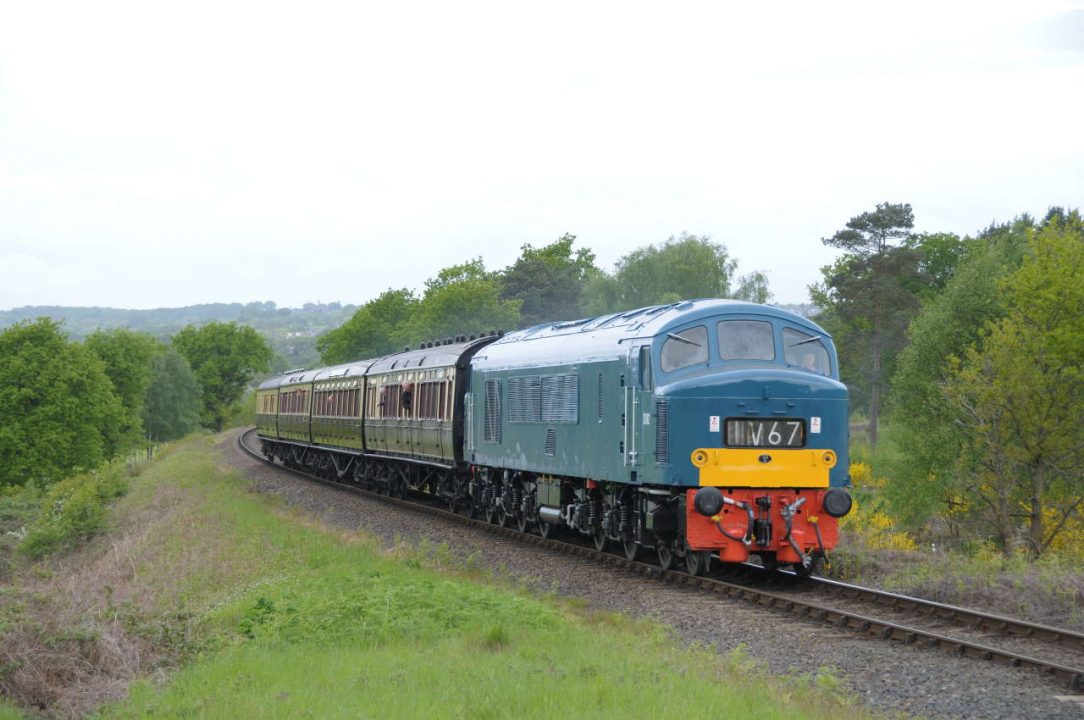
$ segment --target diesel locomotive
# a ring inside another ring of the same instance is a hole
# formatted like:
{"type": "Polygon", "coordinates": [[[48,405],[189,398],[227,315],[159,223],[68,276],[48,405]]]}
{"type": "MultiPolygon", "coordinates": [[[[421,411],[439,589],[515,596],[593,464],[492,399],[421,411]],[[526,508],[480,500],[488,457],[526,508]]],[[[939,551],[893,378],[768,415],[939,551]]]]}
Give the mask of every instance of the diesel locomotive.
{"type": "Polygon", "coordinates": [[[812,571],[838,541],[837,519],[848,513],[848,390],[839,380],[836,350],[825,330],[803,317],[766,305],[713,299],[685,301],[574,321],[544,324],[512,333],[457,337],[386,356],[320,369],[290,372],[262,383],[257,392],[257,425],[266,457],[339,481],[398,496],[417,491],[438,497],[449,506],[528,533],[581,533],[601,551],[612,543],[631,559],[651,552],[666,569],[681,564],[692,575],[707,573],[713,560],[736,564],[756,555],[765,566],[789,565],[802,574],[812,571]]]}

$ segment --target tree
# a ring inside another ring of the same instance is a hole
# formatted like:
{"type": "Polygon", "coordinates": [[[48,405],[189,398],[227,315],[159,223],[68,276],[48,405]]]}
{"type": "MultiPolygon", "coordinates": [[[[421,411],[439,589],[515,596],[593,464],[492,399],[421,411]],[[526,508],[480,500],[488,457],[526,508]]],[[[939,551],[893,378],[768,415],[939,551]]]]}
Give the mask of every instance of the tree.
{"type": "Polygon", "coordinates": [[[107,454],[112,455],[136,445],[143,439],[142,414],[144,400],[151,378],[151,359],[161,348],[160,344],[150,335],[121,328],[109,330],[100,330],[88,336],[84,342],[87,348],[101,359],[105,366],[105,371],[109,378],[125,412],[118,433],[119,447],[107,449],[107,454]]]}
{"type": "Polygon", "coordinates": [[[897,358],[896,369],[891,382],[891,415],[900,446],[907,448],[906,459],[887,474],[893,479],[885,490],[898,515],[917,527],[923,524],[936,512],[947,518],[961,503],[961,487],[955,480],[951,469],[961,450],[955,426],[956,417],[944,401],[944,385],[948,377],[950,357],[963,357],[968,347],[978,341],[983,327],[1006,314],[1006,302],[998,281],[1020,267],[1033,223],[1024,217],[1003,225],[990,227],[977,237],[964,241],[965,252],[940,292],[930,297],[908,328],[908,342],[897,358]]]}
{"type": "Polygon", "coordinates": [[[272,355],[271,348],[263,337],[252,328],[232,322],[226,323],[213,322],[198,328],[188,325],[172,338],[172,345],[189,363],[201,388],[203,409],[202,416],[204,425],[215,430],[221,430],[230,404],[239,400],[247,384],[257,372],[267,371],[272,355]]]}
{"type": "Polygon", "coordinates": [[[501,281],[497,275],[486,271],[482,259],[478,258],[469,262],[442,269],[437,276],[426,281],[426,289],[417,311],[410,320],[409,329],[414,342],[441,339],[458,335],[518,327],[520,300],[500,299],[501,281]]]}
{"type": "Polygon", "coordinates": [[[587,292],[591,313],[612,312],[697,298],[735,298],[764,303],[770,299],[765,276],[759,272],[740,278],[735,277],[737,262],[731,258],[723,245],[712,242],[710,237],[684,234],[658,245],[652,245],[635,250],[619,259],[613,276],[600,278],[589,285],[587,292]],[[736,292],[730,285],[738,280],[736,292]]]}
{"type": "Polygon", "coordinates": [[[529,244],[523,244],[521,256],[502,274],[501,300],[518,300],[522,302],[520,310],[522,326],[531,326],[547,321],[576,319],[584,316],[583,293],[585,283],[600,272],[594,263],[594,253],[585,248],[571,250],[576,237],[567,233],[553,243],[537,249],[529,244]]]}
{"type": "Polygon", "coordinates": [[[407,289],[389,290],[358,309],[346,323],[321,335],[316,342],[316,347],[320,351],[322,363],[332,364],[375,357],[400,349],[412,339],[404,335],[419,306],[419,300],[407,289]]]}
{"type": "Polygon", "coordinates": [[[109,457],[108,449],[117,445],[117,428],[123,420],[124,412],[107,376],[102,362],[84,346],[68,342],[59,325],[46,317],[36,321],[19,323],[0,333],[0,436],[0,487],[36,483],[51,483],[64,477],[77,468],[90,469],[109,457]]]}
{"type": "Polygon", "coordinates": [[[148,439],[155,441],[166,441],[181,438],[200,426],[201,396],[200,386],[188,362],[174,348],[167,348],[152,357],[150,378],[142,410],[143,425],[148,439]]]}
{"type": "Polygon", "coordinates": [[[847,362],[842,368],[846,382],[868,398],[870,445],[876,447],[882,394],[885,378],[890,376],[892,362],[904,343],[904,331],[919,307],[917,292],[920,253],[913,248],[892,244],[908,239],[913,225],[913,213],[910,205],[882,203],[873,212],[865,212],[850,219],[845,228],[822,240],[824,244],[844,250],[845,254],[832,265],[822,268],[824,283],[810,287],[813,302],[825,310],[819,319],[834,336],[847,362]]]}
{"type": "Polygon", "coordinates": [[[955,415],[961,450],[954,466],[959,477],[967,481],[969,494],[979,499],[1002,547],[1008,552],[1017,531],[1019,509],[1024,509],[1023,535],[1032,556],[1043,554],[1071,516],[1084,507],[1084,426],[1079,422],[1084,413],[1084,300],[1084,226],[1077,212],[1048,219],[1046,226],[1031,237],[1022,266],[1000,285],[1011,303],[1007,315],[989,324],[987,334],[958,360],[953,360],[943,391],[955,415]]]}
{"type": "Polygon", "coordinates": [[[917,295],[928,298],[943,290],[967,250],[967,243],[954,233],[919,233],[904,239],[903,245],[919,252],[919,272],[920,286],[913,288],[917,295]]]}

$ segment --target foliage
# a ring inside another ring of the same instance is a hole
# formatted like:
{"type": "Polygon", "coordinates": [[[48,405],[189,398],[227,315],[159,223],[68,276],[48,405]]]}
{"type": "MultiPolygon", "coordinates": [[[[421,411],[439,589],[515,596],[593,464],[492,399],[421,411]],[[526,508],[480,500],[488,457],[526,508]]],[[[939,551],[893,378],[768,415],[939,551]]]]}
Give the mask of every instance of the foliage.
{"type": "Polygon", "coordinates": [[[913,527],[922,526],[935,513],[954,521],[959,518],[961,495],[949,471],[960,451],[954,415],[945,402],[943,389],[950,357],[963,355],[967,348],[978,340],[982,328],[1005,313],[1005,298],[999,287],[999,279],[1014,271],[1021,264],[1032,221],[1025,217],[1003,225],[989,228],[977,238],[967,240],[965,254],[943,291],[931,299],[912,322],[908,330],[909,343],[899,355],[897,369],[892,381],[892,418],[899,435],[899,446],[907,448],[906,457],[884,469],[894,479],[885,490],[898,519],[913,527]]]}
{"type": "Polygon", "coordinates": [[[85,341],[85,346],[101,359],[105,366],[105,370],[124,411],[123,420],[118,429],[118,447],[106,449],[107,455],[111,456],[137,445],[143,440],[143,428],[142,421],[144,401],[151,381],[151,359],[161,348],[160,344],[150,335],[119,328],[110,330],[100,330],[88,336],[85,341]]]}
{"type": "Polygon", "coordinates": [[[201,388],[203,408],[201,415],[203,423],[212,429],[221,430],[229,406],[240,398],[245,387],[254,374],[268,369],[272,352],[267,342],[253,328],[231,322],[207,324],[201,327],[187,326],[173,337],[173,346],[189,363],[201,388]]]}
{"type": "Polygon", "coordinates": [[[498,274],[487,272],[481,257],[468,262],[442,269],[437,276],[426,281],[426,289],[417,311],[411,319],[409,326],[414,342],[441,339],[458,335],[518,327],[520,300],[501,298],[501,281],[498,274]]]}
{"type": "Polygon", "coordinates": [[[92,307],[60,307],[52,306],[26,307],[0,311],[0,329],[21,321],[47,316],[61,322],[72,339],[80,340],[97,331],[121,328],[150,335],[163,343],[186,325],[202,325],[211,322],[236,322],[253,327],[267,339],[275,353],[272,365],[278,372],[319,362],[319,355],[315,346],[317,335],[340,325],[351,317],[357,307],[338,303],[306,303],[300,308],[279,307],[272,301],[244,303],[209,303],[177,308],[138,310],[92,307]]]}
{"type": "Polygon", "coordinates": [[[417,311],[419,302],[412,292],[406,289],[393,290],[389,289],[357,310],[346,323],[320,336],[316,342],[323,363],[334,364],[360,359],[377,357],[400,349],[411,340],[403,335],[412,317],[417,311]]]}
{"type": "Polygon", "coordinates": [[[21,551],[32,557],[41,557],[64,548],[70,548],[96,534],[105,527],[107,519],[107,505],[126,491],[126,484],[119,465],[114,463],[88,473],[72,476],[54,484],[44,496],[38,515],[26,528],[24,537],[19,547],[21,551]]]}
{"type": "Polygon", "coordinates": [[[1079,215],[1074,213],[1060,223],[1051,223],[1031,237],[1022,267],[1000,284],[1010,303],[1008,314],[989,324],[985,336],[959,359],[952,360],[944,389],[955,420],[961,451],[955,464],[957,479],[965,484],[967,495],[976,498],[1001,547],[1009,552],[1020,528],[1019,516],[1023,508],[1026,522],[1025,536],[1029,551],[1036,556],[1045,552],[1067,521],[1084,506],[1084,481],[1079,468],[1084,465],[1084,374],[1080,359],[1084,355],[1084,242],[1084,230],[1079,215]],[[1053,524],[1046,516],[1049,509],[1057,511],[1053,524]]]}
{"type": "Polygon", "coordinates": [[[899,528],[887,510],[881,493],[887,481],[882,477],[874,477],[871,466],[862,462],[851,462],[849,469],[850,476],[853,486],[853,496],[854,502],[851,512],[840,520],[840,528],[843,533],[854,536],[867,548],[874,550],[914,551],[917,546],[914,539],[907,533],[899,528]]]}
{"type": "Polygon", "coordinates": [[[903,246],[918,252],[918,275],[908,278],[913,281],[917,279],[922,281],[911,289],[921,297],[931,297],[942,291],[955,272],[956,268],[967,252],[967,242],[953,233],[917,233],[904,238],[903,246]]]}
{"type": "Polygon", "coordinates": [[[151,361],[150,380],[143,407],[143,425],[148,439],[159,442],[180,438],[196,429],[200,425],[201,395],[200,386],[187,360],[172,348],[167,348],[155,355],[151,361]]]}
{"type": "Polygon", "coordinates": [[[843,229],[822,240],[824,244],[844,250],[845,254],[832,265],[822,268],[824,282],[809,288],[813,299],[825,311],[818,319],[833,336],[840,350],[842,379],[852,388],[854,404],[868,411],[870,444],[876,448],[883,385],[893,370],[894,359],[904,345],[904,330],[920,306],[914,287],[918,284],[920,253],[909,246],[892,244],[907,239],[913,226],[913,214],[910,204],[877,204],[875,210],[852,217],[843,229]]]}
{"type": "Polygon", "coordinates": [[[521,255],[512,266],[505,269],[501,278],[502,286],[501,300],[521,300],[521,325],[525,327],[548,321],[577,319],[584,315],[583,294],[585,284],[600,273],[594,262],[595,254],[586,248],[571,250],[577,236],[567,233],[554,242],[539,249],[529,244],[523,245],[521,255]]]}
{"type": "Polygon", "coordinates": [[[501,281],[498,274],[487,272],[481,258],[443,269],[436,276],[426,281],[426,289],[422,298],[418,300],[410,290],[389,290],[360,308],[344,325],[321,336],[317,341],[324,363],[332,364],[383,355],[423,342],[490,330],[515,328],[519,323],[519,299],[501,299],[501,281]]]}
{"type": "Polygon", "coordinates": [[[56,322],[43,318],[34,322],[18,324],[0,333],[0,449],[0,486],[55,482],[77,468],[91,468],[101,463],[118,444],[117,429],[122,421],[124,411],[112,388],[102,362],[86,347],[68,342],[56,322]]]}
{"type": "Polygon", "coordinates": [[[769,298],[765,276],[758,273],[739,279],[737,290],[732,290],[737,264],[723,245],[712,242],[709,236],[697,236],[684,233],[661,244],[637,249],[618,260],[614,276],[597,276],[588,286],[588,309],[593,314],[622,311],[639,307],[696,298],[732,297],[765,303],[769,298]]]}

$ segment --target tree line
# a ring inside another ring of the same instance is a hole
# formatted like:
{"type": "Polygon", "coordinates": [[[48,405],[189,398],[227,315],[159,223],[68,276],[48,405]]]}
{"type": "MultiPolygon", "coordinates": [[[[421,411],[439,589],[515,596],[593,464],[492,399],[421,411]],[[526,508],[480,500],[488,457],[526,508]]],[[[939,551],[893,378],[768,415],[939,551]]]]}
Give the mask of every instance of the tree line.
{"type": "Polygon", "coordinates": [[[912,206],[886,203],[850,219],[845,228],[821,242],[844,251],[835,263],[822,269],[822,281],[810,288],[814,301],[822,310],[817,319],[835,338],[840,351],[842,377],[852,390],[852,409],[868,416],[868,437],[875,461],[888,477],[883,500],[890,514],[930,538],[960,541],[991,540],[1007,554],[1021,547],[1035,557],[1047,551],[1084,506],[1084,296],[1084,228],[1079,211],[1052,208],[1041,221],[1025,215],[963,238],[950,233],[915,233],[912,206]],[[879,448],[882,419],[890,430],[890,448],[879,448]]]}
{"type": "Polygon", "coordinates": [[[21,321],[0,333],[0,491],[5,487],[47,486],[78,470],[88,470],[149,443],[178,438],[201,426],[220,430],[231,405],[237,402],[254,374],[268,369],[272,352],[266,341],[254,329],[231,322],[184,327],[166,345],[148,334],[125,329],[101,330],[88,335],[83,342],[71,341],[57,322],[46,317],[31,321],[21,321]]]}
{"type": "Polygon", "coordinates": [[[427,341],[496,329],[509,330],[557,320],[566,320],[698,297],[722,297],[764,302],[770,299],[766,278],[760,271],[738,276],[737,264],[724,247],[707,236],[684,234],[633,251],[621,257],[612,273],[601,269],[595,264],[595,254],[585,247],[574,248],[576,236],[567,233],[548,245],[539,248],[525,243],[515,263],[499,271],[488,271],[481,257],[443,269],[427,281],[420,295],[407,288],[389,289],[357,310],[346,323],[316,339],[322,362],[329,364],[382,355],[427,341]]]}

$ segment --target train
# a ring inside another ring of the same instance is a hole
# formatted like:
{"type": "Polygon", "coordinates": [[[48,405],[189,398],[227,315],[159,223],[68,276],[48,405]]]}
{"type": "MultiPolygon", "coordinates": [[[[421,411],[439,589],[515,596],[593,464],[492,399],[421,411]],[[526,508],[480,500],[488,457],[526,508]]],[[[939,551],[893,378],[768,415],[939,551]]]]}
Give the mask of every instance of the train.
{"type": "Polygon", "coordinates": [[[422,492],[457,510],[524,532],[580,534],[600,551],[611,549],[633,559],[653,555],[661,567],[703,575],[716,563],[755,562],[769,568],[793,568],[800,576],[816,571],[838,542],[838,520],[850,511],[848,464],[848,391],[839,378],[838,356],[829,334],[807,318],[772,306],[732,300],[699,298],[577,320],[547,323],[509,333],[491,332],[424,343],[386,356],[315,369],[291,371],[265,381],[256,390],[257,430],[266,458],[331,480],[399,497],[422,492]]]}

